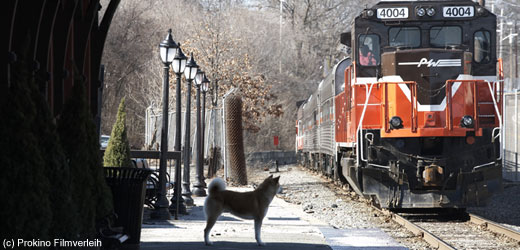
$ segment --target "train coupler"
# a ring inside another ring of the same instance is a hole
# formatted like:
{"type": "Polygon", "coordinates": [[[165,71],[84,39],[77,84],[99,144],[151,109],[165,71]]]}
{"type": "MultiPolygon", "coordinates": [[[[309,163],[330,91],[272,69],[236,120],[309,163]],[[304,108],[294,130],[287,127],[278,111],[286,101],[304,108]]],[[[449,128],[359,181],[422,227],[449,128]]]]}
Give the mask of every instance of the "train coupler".
{"type": "Polygon", "coordinates": [[[443,168],[437,165],[431,164],[432,165],[425,166],[423,172],[422,170],[422,175],[423,185],[426,186],[438,186],[442,185],[444,177],[444,172],[443,168]]]}

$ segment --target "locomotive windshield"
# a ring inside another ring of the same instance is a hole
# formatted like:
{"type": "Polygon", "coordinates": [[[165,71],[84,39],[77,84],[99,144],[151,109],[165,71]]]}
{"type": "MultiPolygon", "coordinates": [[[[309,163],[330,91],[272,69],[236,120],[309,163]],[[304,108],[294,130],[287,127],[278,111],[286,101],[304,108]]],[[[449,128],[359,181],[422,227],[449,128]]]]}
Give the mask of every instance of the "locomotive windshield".
{"type": "Polygon", "coordinates": [[[380,57],[380,40],[378,35],[371,34],[369,35],[359,35],[359,61],[362,66],[374,66],[379,65],[380,57]]]}
{"type": "Polygon", "coordinates": [[[462,29],[457,26],[435,26],[430,29],[430,43],[432,47],[443,48],[450,46],[456,45],[460,45],[462,42],[462,29]]]}
{"type": "Polygon", "coordinates": [[[420,33],[420,29],[417,27],[394,27],[389,29],[389,45],[392,47],[402,47],[413,48],[420,47],[421,42],[420,33]]]}
{"type": "Polygon", "coordinates": [[[492,60],[490,59],[491,53],[491,45],[490,32],[486,31],[477,31],[474,36],[474,58],[475,62],[480,63],[488,63],[492,60]]]}

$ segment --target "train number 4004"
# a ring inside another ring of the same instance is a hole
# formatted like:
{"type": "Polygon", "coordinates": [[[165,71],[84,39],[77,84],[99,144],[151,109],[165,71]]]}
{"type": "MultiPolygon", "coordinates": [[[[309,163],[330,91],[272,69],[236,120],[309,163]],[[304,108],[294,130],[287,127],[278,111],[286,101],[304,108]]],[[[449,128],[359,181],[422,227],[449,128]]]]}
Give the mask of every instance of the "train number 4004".
{"type": "Polygon", "coordinates": [[[408,18],[408,8],[380,8],[378,9],[377,10],[377,18],[382,19],[402,18],[408,18]]]}
{"type": "Polygon", "coordinates": [[[451,6],[449,7],[444,7],[443,10],[443,16],[446,17],[473,17],[474,15],[474,8],[471,6],[451,6]]]}

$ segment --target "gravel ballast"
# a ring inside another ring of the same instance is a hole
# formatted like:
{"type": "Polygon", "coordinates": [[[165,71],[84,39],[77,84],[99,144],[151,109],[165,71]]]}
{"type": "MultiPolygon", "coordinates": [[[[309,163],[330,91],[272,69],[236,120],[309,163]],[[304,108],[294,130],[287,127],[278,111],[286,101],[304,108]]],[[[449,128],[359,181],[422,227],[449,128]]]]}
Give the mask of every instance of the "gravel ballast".
{"type": "MultiPolygon", "coordinates": [[[[251,184],[258,184],[271,174],[281,176],[280,180],[283,190],[278,196],[288,202],[299,205],[303,211],[319,220],[324,222],[335,228],[350,229],[380,228],[402,245],[411,249],[431,249],[431,246],[419,237],[414,235],[399,224],[395,223],[386,215],[370,207],[369,201],[359,197],[353,191],[339,187],[330,180],[296,165],[280,166],[280,173],[273,173],[261,168],[249,168],[248,177],[251,184]]],[[[516,230],[520,230],[520,185],[506,182],[502,193],[494,195],[484,207],[473,207],[466,209],[470,212],[500,223],[516,230]]]]}
{"type": "Polygon", "coordinates": [[[300,205],[303,211],[311,215],[317,219],[330,225],[335,228],[345,229],[356,228],[360,229],[371,228],[379,228],[388,234],[402,245],[411,249],[431,249],[429,244],[394,222],[388,217],[380,213],[368,205],[366,200],[360,199],[353,192],[334,186],[332,182],[318,175],[312,173],[296,165],[280,166],[280,173],[271,173],[262,169],[248,169],[248,177],[250,183],[258,184],[271,174],[276,176],[281,175],[280,182],[284,191],[277,196],[291,203],[300,205]]]}
{"type": "Polygon", "coordinates": [[[520,232],[520,183],[504,181],[502,186],[504,187],[502,192],[494,195],[490,198],[486,205],[482,207],[471,207],[466,210],[469,212],[475,214],[495,222],[497,222],[504,226],[520,232]]]}

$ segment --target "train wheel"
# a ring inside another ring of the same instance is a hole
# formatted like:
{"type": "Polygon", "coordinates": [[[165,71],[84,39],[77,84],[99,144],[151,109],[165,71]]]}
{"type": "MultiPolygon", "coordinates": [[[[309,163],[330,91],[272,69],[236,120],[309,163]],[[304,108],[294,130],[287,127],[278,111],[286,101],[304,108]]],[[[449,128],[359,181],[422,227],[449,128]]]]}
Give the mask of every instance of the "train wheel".
{"type": "Polygon", "coordinates": [[[315,154],[315,172],[318,174],[322,174],[321,168],[322,164],[321,163],[321,159],[320,154],[315,154]]]}
{"type": "Polygon", "coordinates": [[[315,173],[319,173],[319,159],[317,154],[314,154],[313,157],[313,170],[315,173]]]}
{"type": "Polygon", "coordinates": [[[319,154],[321,155],[320,159],[321,167],[321,171],[323,175],[328,177],[329,176],[328,173],[328,168],[327,155],[323,154],[319,154]]]}
{"type": "Polygon", "coordinates": [[[319,160],[320,166],[320,171],[322,175],[326,176],[326,169],[325,156],[321,154],[320,153],[320,158],[319,156],[320,162],[319,160]]]}
{"type": "Polygon", "coordinates": [[[309,164],[308,169],[312,171],[314,171],[314,155],[310,153],[309,154],[309,164]]]}
{"type": "Polygon", "coordinates": [[[341,165],[341,160],[344,154],[345,153],[339,153],[337,157],[337,162],[335,162],[335,175],[337,175],[337,177],[338,185],[345,186],[343,185],[348,185],[348,183],[345,177],[344,178],[343,172],[342,170],[344,166],[341,165]]]}
{"type": "Polygon", "coordinates": [[[330,179],[334,181],[335,179],[335,170],[334,157],[333,157],[329,155],[328,158],[329,173],[330,179]]]}
{"type": "Polygon", "coordinates": [[[332,177],[335,184],[338,184],[339,179],[338,170],[338,164],[334,161],[334,157],[332,157],[331,156],[330,161],[332,172],[332,177]]]}
{"type": "Polygon", "coordinates": [[[322,170],[325,176],[328,178],[330,177],[329,172],[328,156],[327,155],[323,155],[322,163],[323,165],[322,170]]]}
{"type": "Polygon", "coordinates": [[[320,171],[322,175],[326,176],[326,168],[325,155],[320,154],[320,159],[319,157],[320,161],[319,161],[320,163],[320,171]]]}

